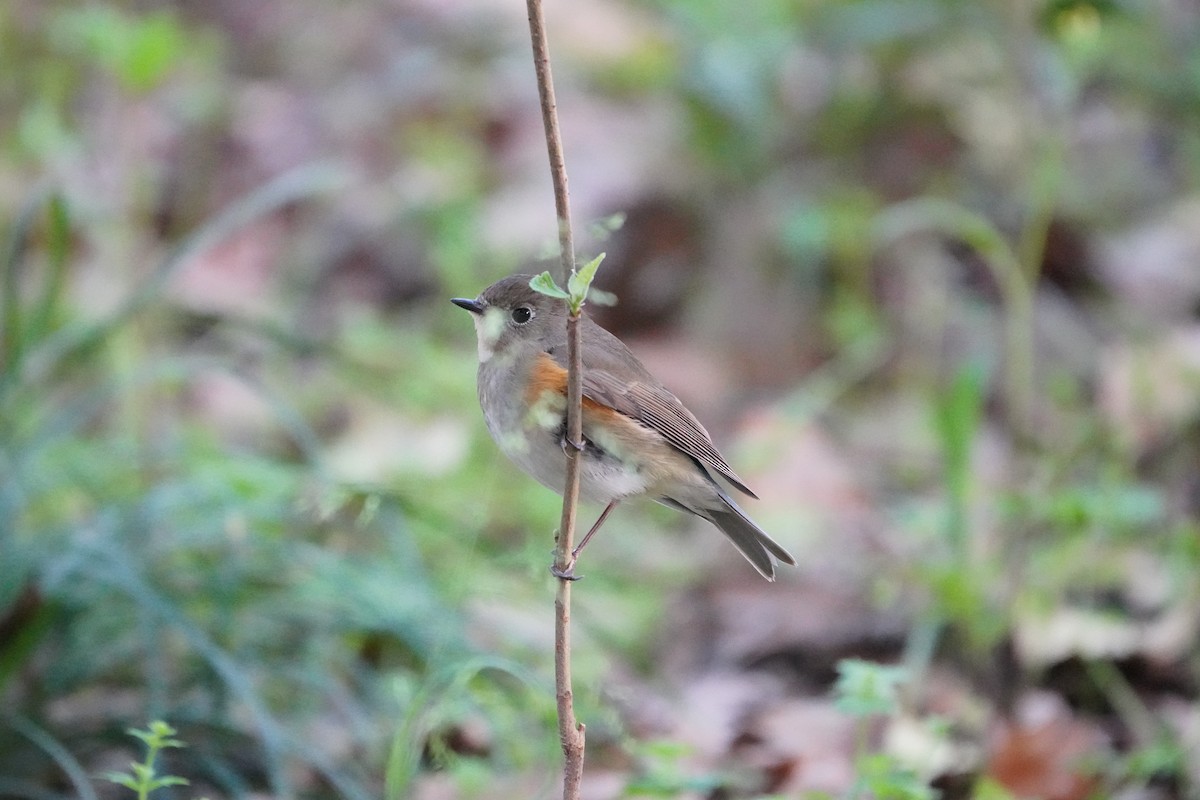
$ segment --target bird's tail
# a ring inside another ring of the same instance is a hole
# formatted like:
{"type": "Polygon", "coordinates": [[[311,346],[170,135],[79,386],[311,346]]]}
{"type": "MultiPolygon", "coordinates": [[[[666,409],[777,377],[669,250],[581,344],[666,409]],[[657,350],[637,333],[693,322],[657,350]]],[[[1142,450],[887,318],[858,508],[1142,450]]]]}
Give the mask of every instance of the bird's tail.
{"type": "Polygon", "coordinates": [[[753,522],[728,496],[721,492],[724,507],[717,509],[705,509],[703,515],[716,525],[733,543],[745,558],[768,580],[773,581],[775,577],[775,566],[772,556],[780,562],[791,565],[797,564],[794,557],[753,522]]]}

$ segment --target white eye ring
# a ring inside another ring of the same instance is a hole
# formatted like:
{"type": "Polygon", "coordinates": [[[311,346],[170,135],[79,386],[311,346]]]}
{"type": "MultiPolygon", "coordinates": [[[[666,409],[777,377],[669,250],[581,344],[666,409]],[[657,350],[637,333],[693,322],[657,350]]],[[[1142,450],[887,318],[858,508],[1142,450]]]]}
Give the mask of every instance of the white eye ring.
{"type": "Polygon", "coordinates": [[[522,325],[526,324],[533,318],[534,314],[533,310],[529,306],[523,305],[513,309],[510,316],[513,322],[518,325],[522,325]]]}

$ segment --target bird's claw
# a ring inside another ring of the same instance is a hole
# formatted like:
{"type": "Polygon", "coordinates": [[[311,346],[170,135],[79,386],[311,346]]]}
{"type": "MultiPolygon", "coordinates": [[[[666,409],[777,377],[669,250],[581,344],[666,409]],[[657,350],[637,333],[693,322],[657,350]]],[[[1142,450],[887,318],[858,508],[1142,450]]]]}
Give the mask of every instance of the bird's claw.
{"type": "Polygon", "coordinates": [[[568,436],[564,435],[560,440],[560,446],[565,453],[570,449],[580,453],[586,449],[584,443],[571,441],[568,436]]]}
{"type": "Polygon", "coordinates": [[[560,569],[556,563],[552,563],[549,568],[552,575],[562,580],[571,581],[575,581],[579,580],[584,576],[574,575],[575,560],[573,557],[565,569],[560,569]]]}

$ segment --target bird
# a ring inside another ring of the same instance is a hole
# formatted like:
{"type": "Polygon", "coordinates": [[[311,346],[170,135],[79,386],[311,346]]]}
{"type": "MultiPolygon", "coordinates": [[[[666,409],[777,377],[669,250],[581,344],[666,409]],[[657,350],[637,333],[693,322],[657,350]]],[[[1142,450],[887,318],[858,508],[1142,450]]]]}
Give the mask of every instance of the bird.
{"type": "MultiPolygon", "coordinates": [[[[603,512],[572,553],[566,571],[552,570],[558,577],[571,578],[577,557],[619,502],[642,496],[714,524],[765,579],[775,581],[777,562],[795,566],[795,558],[750,519],[720,482],[747,496],[758,498],[719,452],[707,430],[672,392],[656,379],[620,339],[584,315],[579,332],[582,367],[582,442],[578,443],[581,498],[604,506],[603,512]]],[[[561,495],[564,489],[567,460],[566,412],[567,366],[566,302],[531,288],[529,275],[511,275],[491,284],[475,298],[455,297],[450,302],[472,314],[477,336],[478,356],[477,391],[486,426],[501,451],[524,472],[561,495]]]]}

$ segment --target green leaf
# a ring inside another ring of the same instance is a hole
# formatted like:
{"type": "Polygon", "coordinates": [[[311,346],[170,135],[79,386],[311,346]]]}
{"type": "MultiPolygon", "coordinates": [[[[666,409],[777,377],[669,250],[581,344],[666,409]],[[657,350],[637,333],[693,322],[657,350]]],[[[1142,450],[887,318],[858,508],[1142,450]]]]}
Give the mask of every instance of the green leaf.
{"type": "Polygon", "coordinates": [[[126,733],[139,739],[149,745],[158,737],[152,730],[144,730],[133,728],[127,728],[126,733]]]}
{"type": "Polygon", "coordinates": [[[599,267],[606,254],[601,253],[570,276],[568,287],[573,308],[579,308],[587,298],[588,291],[599,267]]]}
{"type": "Polygon", "coordinates": [[[549,272],[546,271],[532,278],[529,284],[531,288],[538,292],[552,297],[570,300],[570,295],[558,286],[549,272]]]}
{"type": "Polygon", "coordinates": [[[67,264],[71,248],[71,222],[66,200],[56,192],[50,196],[47,209],[46,246],[48,261],[45,271],[46,275],[40,297],[31,316],[29,335],[31,342],[36,342],[47,334],[58,317],[58,307],[63,300],[67,264]]]}
{"type": "Polygon", "coordinates": [[[131,776],[122,773],[114,772],[107,772],[100,775],[104,780],[121,785],[132,790],[137,791],[140,787],[131,776]]]}
{"type": "Polygon", "coordinates": [[[855,659],[844,659],[837,664],[838,678],[835,688],[837,709],[852,716],[863,717],[893,713],[899,708],[898,687],[908,679],[907,671],[902,667],[884,665],[855,659]]]}
{"type": "Polygon", "coordinates": [[[904,767],[896,762],[894,758],[884,753],[874,753],[858,759],[856,765],[860,782],[876,800],[936,800],[938,793],[912,770],[904,767]]]}
{"type": "Polygon", "coordinates": [[[184,778],[176,776],[163,776],[150,781],[147,788],[151,791],[155,789],[170,786],[185,785],[189,785],[189,781],[184,778]]]}
{"type": "Polygon", "coordinates": [[[982,777],[974,784],[973,791],[974,800],[1014,800],[1014,795],[1005,787],[994,779],[989,777],[982,777]]]}
{"type": "Polygon", "coordinates": [[[63,48],[86,55],[113,72],[125,88],[144,92],[161,83],[195,43],[195,35],[189,41],[189,34],[170,12],[157,12],[142,16],[131,15],[118,10],[102,7],[89,7],[62,13],[55,21],[51,34],[63,48]]]}
{"type": "Polygon", "coordinates": [[[163,79],[186,49],[186,35],[183,30],[170,15],[160,12],[149,15],[130,26],[126,51],[117,66],[120,76],[124,83],[132,88],[143,91],[151,89],[163,79]]]}
{"type": "Polygon", "coordinates": [[[956,485],[965,482],[969,472],[970,450],[979,428],[985,401],[987,373],[983,365],[978,363],[969,363],[960,369],[953,379],[947,391],[940,392],[936,400],[935,423],[942,446],[949,478],[956,487],[956,492],[962,489],[956,485]]]}
{"type": "Polygon", "coordinates": [[[622,211],[613,214],[609,216],[595,221],[589,226],[589,230],[592,237],[598,240],[605,240],[614,232],[621,229],[625,223],[628,215],[622,211]]]}
{"type": "Polygon", "coordinates": [[[597,305],[608,306],[613,306],[617,304],[618,300],[617,295],[613,293],[592,287],[589,291],[588,296],[589,301],[597,305]]]}

